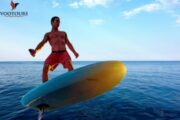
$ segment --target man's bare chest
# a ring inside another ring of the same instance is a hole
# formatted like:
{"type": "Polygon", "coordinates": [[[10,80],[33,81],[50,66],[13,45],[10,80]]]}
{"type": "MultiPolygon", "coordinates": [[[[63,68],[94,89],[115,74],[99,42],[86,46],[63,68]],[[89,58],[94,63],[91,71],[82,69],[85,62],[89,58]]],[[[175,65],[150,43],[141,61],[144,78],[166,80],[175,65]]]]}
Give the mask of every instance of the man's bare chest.
{"type": "Polygon", "coordinates": [[[65,44],[65,34],[60,32],[56,33],[53,33],[49,34],[49,42],[52,44],[65,44]]]}
{"type": "Polygon", "coordinates": [[[65,39],[65,34],[63,33],[50,33],[49,36],[50,39],[57,39],[61,40],[65,39]]]}

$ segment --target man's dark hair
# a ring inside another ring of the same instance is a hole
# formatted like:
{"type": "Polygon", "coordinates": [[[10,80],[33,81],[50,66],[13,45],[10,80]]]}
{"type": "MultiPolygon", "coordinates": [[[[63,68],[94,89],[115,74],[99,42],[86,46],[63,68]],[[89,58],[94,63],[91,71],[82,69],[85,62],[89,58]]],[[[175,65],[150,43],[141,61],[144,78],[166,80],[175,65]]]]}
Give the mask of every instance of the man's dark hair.
{"type": "Polygon", "coordinates": [[[55,16],[51,18],[51,25],[53,22],[56,18],[61,19],[57,16],[55,16]]]}

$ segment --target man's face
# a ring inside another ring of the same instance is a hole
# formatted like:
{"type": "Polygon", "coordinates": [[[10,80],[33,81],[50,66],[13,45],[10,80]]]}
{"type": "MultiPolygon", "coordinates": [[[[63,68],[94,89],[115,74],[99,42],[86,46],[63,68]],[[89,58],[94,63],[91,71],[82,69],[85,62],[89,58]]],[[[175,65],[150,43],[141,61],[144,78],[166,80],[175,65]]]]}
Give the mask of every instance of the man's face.
{"type": "Polygon", "coordinates": [[[60,23],[60,22],[59,18],[55,18],[53,22],[52,21],[52,26],[56,28],[58,28],[60,23]]]}

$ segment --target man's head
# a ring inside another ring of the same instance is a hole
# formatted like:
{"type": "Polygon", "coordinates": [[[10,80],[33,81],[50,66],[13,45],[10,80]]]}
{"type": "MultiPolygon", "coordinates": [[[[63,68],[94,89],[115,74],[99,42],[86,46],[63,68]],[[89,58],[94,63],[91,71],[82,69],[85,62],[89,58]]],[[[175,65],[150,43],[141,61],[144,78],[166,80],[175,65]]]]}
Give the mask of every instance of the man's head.
{"type": "Polygon", "coordinates": [[[60,23],[60,18],[57,16],[55,16],[51,18],[51,23],[52,27],[58,28],[60,23]]]}

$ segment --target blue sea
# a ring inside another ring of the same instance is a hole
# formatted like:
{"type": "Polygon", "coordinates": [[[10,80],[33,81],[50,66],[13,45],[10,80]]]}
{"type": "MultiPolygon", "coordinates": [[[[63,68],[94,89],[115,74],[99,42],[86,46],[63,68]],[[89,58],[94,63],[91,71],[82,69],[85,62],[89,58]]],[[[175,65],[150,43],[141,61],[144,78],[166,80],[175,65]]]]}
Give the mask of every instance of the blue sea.
{"type": "MultiPolygon", "coordinates": [[[[45,112],[44,116],[44,120],[180,120],[180,62],[176,61],[125,61],[124,63],[127,68],[127,74],[122,82],[113,89],[97,97],[90,100],[69,106],[50,112],[45,112]]],[[[37,120],[38,116],[38,112],[34,110],[28,109],[21,105],[20,101],[22,96],[30,90],[36,86],[41,84],[41,75],[43,64],[43,62],[0,62],[0,120],[37,120]]],[[[50,72],[49,77],[50,79],[67,71],[60,65],[54,72],[50,72]]],[[[91,64],[96,62],[94,61],[82,61],[80,62],[73,62],[75,68],[82,67],[91,64]]]]}

